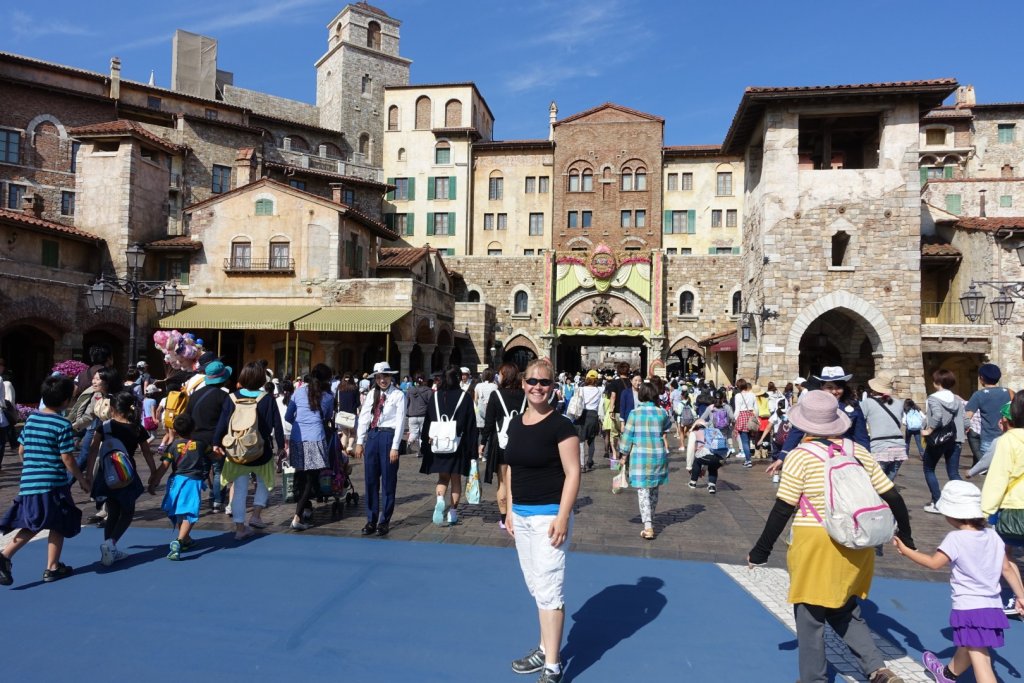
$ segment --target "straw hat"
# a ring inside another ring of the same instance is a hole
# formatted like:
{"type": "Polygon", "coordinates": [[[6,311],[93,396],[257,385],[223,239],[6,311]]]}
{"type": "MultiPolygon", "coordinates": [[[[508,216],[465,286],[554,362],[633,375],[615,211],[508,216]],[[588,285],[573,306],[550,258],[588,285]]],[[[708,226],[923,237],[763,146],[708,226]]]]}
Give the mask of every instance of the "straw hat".
{"type": "Polygon", "coordinates": [[[766,393],[766,389],[760,385],[755,383],[750,388],[751,393],[755,395],[760,395],[766,393]]]}
{"type": "Polygon", "coordinates": [[[837,400],[831,393],[820,390],[813,390],[808,392],[801,396],[799,403],[792,407],[789,413],[789,418],[793,425],[807,434],[815,436],[836,436],[844,434],[849,428],[851,424],[851,420],[844,412],[839,409],[837,400]]]}
{"type": "Polygon", "coordinates": [[[945,516],[960,520],[981,519],[986,517],[981,508],[981,491],[974,484],[961,480],[954,480],[946,483],[942,490],[940,499],[935,504],[936,509],[945,516]]]}
{"type": "Polygon", "coordinates": [[[892,395],[894,392],[895,377],[884,373],[868,380],[868,385],[871,390],[880,394],[887,395],[892,395]]]}

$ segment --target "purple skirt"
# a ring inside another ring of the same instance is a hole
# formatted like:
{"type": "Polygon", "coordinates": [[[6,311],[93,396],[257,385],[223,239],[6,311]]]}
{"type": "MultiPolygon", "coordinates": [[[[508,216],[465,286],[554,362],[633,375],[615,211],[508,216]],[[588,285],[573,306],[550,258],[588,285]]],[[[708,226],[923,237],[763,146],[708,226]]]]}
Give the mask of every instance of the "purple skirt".
{"type": "Polygon", "coordinates": [[[0,520],[0,533],[6,534],[18,529],[26,529],[34,533],[45,530],[57,531],[65,538],[72,538],[81,532],[81,512],[72,499],[69,485],[42,493],[16,496],[7,512],[0,520]]]}
{"type": "Polygon", "coordinates": [[[1009,627],[1008,620],[1002,609],[993,607],[967,610],[952,609],[950,616],[950,624],[953,628],[953,636],[954,644],[959,647],[989,647],[998,648],[1004,646],[1004,629],[1009,627]]]}

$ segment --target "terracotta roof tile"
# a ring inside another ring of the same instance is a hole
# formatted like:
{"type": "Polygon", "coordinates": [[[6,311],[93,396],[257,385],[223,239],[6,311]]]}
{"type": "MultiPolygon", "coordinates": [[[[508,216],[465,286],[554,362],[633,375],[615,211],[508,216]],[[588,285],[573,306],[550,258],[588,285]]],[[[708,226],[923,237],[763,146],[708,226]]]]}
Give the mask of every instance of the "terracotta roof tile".
{"type": "Polygon", "coordinates": [[[1024,217],[1018,216],[1014,217],[969,217],[961,218],[954,226],[958,228],[994,232],[1004,229],[1015,230],[1024,230],[1024,217]]]}
{"type": "Polygon", "coordinates": [[[554,141],[546,139],[522,139],[520,140],[495,140],[478,142],[474,144],[474,151],[480,150],[527,149],[554,149],[554,141]]]}
{"type": "Polygon", "coordinates": [[[654,121],[664,122],[664,118],[611,102],[606,102],[596,106],[555,122],[555,126],[568,122],[574,121],[604,109],[610,108],[654,121]]]}
{"type": "Polygon", "coordinates": [[[424,247],[418,248],[382,247],[379,251],[379,259],[377,267],[386,269],[391,268],[407,269],[411,268],[420,262],[429,253],[429,249],[424,247]]]}
{"type": "Polygon", "coordinates": [[[247,160],[252,159],[255,155],[255,149],[251,147],[245,147],[239,149],[236,157],[236,161],[243,160],[247,160]]]}
{"type": "Polygon", "coordinates": [[[384,17],[390,18],[390,16],[383,10],[369,4],[364,0],[360,0],[359,2],[354,3],[354,6],[362,10],[373,13],[377,14],[384,17]]]}
{"type": "Polygon", "coordinates": [[[945,258],[955,257],[959,259],[962,255],[960,251],[937,235],[922,236],[921,253],[922,257],[945,258]]]}
{"type": "Polygon", "coordinates": [[[744,92],[755,94],[760,93],[792,93],[815,92],[837,90],[845,91],[864,90],[870,90],[882,88],[911,88],[929,86],[956,86],[957,82],[955,78],[934,79],[850,84],[799,86],[765,87],[759,86],[748,86],[744,92]]]}
{"type": "Polygon", "coordinates": [[[945,119],[968,118],[973,118],[973,113],[971,108],[965,107],[958,108],[950,107],[939,107],[928,112],[923,118],[927,120],[932,119],[945,119]]]}
{"type": "Polygon", "coordinates": [[[203,246],[202,242],[194,240],[188,235],[183,235],[150,242],[143,245],[147,250],[164,251],[200,251],[203,246]]]}
{"type": "Polygon", "coordinates": [[[734,328],[721,331],[714,334],[699,341],[697,345],[706,346],[714,344],[719,340],[737,332],[734,328]]]}
{"type": "Polygon", "coordinates": [[[97,243],[103,243],[104,239],[91,233],[83,231],[73,227],[39,218],[31,214],[15,211],[0,209],[0,220],[4,221],[42,232],[54,233],[82,241],[97,243]]]}
{"type": "Polygon", "coordinates": [[[150,131],[136,121],[124,119],[119,119],[111,121],[85,125],[72,128],[68,131],[71,136],[81,138],[130,135],[159,146],[167,151],[174,152],[184,151],[185,147],[171,142],[150,131]]]}

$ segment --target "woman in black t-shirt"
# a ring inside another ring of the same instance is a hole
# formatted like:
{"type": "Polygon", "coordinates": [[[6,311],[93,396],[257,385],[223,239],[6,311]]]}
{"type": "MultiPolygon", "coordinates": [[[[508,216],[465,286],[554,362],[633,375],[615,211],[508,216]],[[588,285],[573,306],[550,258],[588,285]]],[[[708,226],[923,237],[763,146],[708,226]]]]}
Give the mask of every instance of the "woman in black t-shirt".
{"type": "Polygon", "coordinates": [[[512,663],[512,669],[518,673],[531,673],[543,670],[539,683],[558,683],[563,679],[559,657],[564,624],[564,583],[565,553],[571,536],[572,514],[580,483],[579,442],[573,422],[556,411],[549,401],[554,388],[554,370],[548,360],[536,360],[528,366],[522,382],[527,401],[527,412],[514,418],[508,429],[508,443],[504,453],[506,465],[505,486],[512,504],[505,519],[508,532],[514,536],[521,567],[527,586],[537,605],[541,630],[539,647],[512,663]]]}

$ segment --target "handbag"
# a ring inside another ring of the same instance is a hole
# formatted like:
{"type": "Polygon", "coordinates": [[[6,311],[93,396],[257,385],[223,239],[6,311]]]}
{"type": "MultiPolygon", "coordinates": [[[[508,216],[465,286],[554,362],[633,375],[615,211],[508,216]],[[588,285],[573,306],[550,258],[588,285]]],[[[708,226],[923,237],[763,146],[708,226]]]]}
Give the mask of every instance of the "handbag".
{"type": "Polygon", "coordinates": [[[481,495],[479,479],[478,462],[475,458],[471,460],[470,471],[466,485],[465,491],[468,504],[473,505],[478,505],[481,499],[481,495]]]}
{"type": "Polygon", "coordinates": [[[345,411],[338,411],[335,415],[335,425],[337,429],[354,429],[356,425],[356,415],[353,413],[345,411]]]}
{"type": "Polygon", "coordinates": [[[760,420],[755,412],[751,412],[747,420],[746,424],[746,428],[748,432],[756,432],[760,431],[760,420]]]}
{"type": "Polygon", "coordinates": [[[927,447],[935,447],[943,445],[954,439],[956,435],[955,412],[944,405],[940,403],[941,407],[951,414],[951,418],[949,422],[941,424],[932,430],[925,438],[927,447]]]}
{"type": "Polygon", "coordinates": [[[457,453],[462,436],[457,433],[457,424],[455,417],[466,392],[462,391],[451,416],[442,414],[439,407],[437,393],[434,394],[435,411],[438,419],[430,424],[428,434],[431,444],[431,453],[443,455],[457,453]]]}
{"type": "Polygon", "coordinates": [[[629,488],[628,471],[628,467],[624,458],[619,466],[618,473],[613,477],[612,484],[612,493],[617,494],[629,488]]]}
{"type": "MultiPolygon", "coordinates": [[[[1005,540],[1017,543],[1024,543],[1024,509],[1011,509],[1005,508],[999,510],[995,529],[999,536],[1005,540]]],[[[1003,496],[1004,500],[1009,493],[1024,477],[1024,474],[1010,483],[1003,496]]]]}

